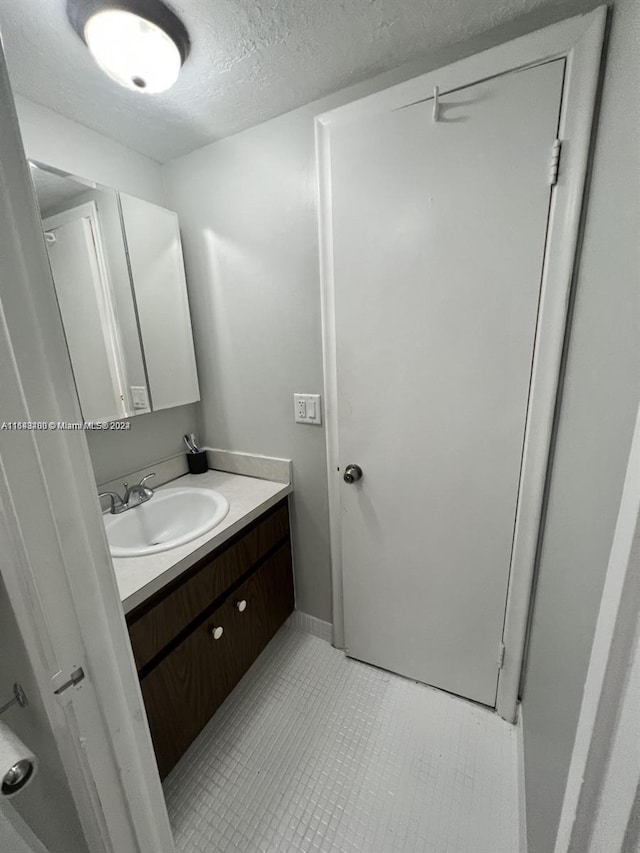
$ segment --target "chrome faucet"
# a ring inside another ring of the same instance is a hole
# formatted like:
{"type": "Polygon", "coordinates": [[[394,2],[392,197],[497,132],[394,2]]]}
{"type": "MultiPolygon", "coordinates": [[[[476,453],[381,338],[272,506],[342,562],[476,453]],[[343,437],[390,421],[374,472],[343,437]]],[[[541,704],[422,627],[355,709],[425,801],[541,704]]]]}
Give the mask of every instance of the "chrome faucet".
{"type": "Polygon", "coordinates": [[[125,492],[122,498],[117,492],[111,491],[106,491],[98,494],[99,498],[106,497],[110,497],[110,514],[118,514],[133,508],[149,500],[154,495],[154,490],[146,485],[146,481],[155,476],[155,471],[144,476],[139,483],[129,487],[127,482],[124,483],[125,492]]]}

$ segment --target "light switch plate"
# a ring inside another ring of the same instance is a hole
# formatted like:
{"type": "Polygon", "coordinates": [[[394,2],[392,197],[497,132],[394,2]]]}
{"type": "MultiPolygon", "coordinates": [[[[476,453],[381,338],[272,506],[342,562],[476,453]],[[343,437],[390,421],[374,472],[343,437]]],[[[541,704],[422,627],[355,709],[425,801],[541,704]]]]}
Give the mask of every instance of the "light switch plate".
{"type": "Polygon", "coordinates": [[[146,387],[142,386],[130,386],[130,389],[132,398],[133,408],[137,410],[149,410],[149,401],[146,387]]]}
{"type": "Polygon", "coordinates": [[[294,415],[296,423],[320,425],[322,423],[321,398],[320,394],[302,394],[294,393],[294,415]]]}

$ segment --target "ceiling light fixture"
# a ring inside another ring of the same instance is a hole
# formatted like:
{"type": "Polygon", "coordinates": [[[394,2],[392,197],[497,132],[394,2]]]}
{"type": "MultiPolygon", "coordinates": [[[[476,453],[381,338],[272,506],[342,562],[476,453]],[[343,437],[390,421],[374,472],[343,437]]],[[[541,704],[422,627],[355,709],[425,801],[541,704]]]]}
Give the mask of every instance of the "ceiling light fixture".
{"type": "Polygon", "coordinates": [[[157,93],[167,90],[176,82],[181,68],[189,53],[190,40],[186,29],[178,17],[159,0],[67,0],[67,15],[73,27],[85,43],[99,66],[109,77],[121,85],[132,90],[147,93],[157,93]]]}

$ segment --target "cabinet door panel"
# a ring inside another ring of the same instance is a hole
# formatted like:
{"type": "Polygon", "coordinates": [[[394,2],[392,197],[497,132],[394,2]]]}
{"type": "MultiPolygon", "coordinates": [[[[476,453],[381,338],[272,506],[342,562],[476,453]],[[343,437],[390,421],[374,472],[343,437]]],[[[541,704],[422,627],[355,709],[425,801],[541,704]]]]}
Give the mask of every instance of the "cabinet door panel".
{"type": "Polygon", "coordinates": [[[265,562],[230,598],[225,609],[229,612],[223,617],[229,622],[234,662],[232,672],[235,685],[249,668],[293,610],[294,604],[291,553],[290,543],[286,543],[265,562]],[[237,608],[240,601],[246,601],[246,608],[243,612],[237,608]]]}
{"type": "Polygon", "coordinates": [[[142,680],[141,686],[160,774],[164,778],[222,703],[235,683],[233,676],[233,657],[230,646],[230,633],[227,629],[220,639],[214,640],[210,630],[215,624],[225,627],[221,618],[214,616],[197,629],[142,680]]]}
{"type": "Polygon", "coordinates": [[[195,402],[200,399],[182,250],[177,216],[174,212],[120,192],[122,215],[149,383],[153,411],[195,402]]]}

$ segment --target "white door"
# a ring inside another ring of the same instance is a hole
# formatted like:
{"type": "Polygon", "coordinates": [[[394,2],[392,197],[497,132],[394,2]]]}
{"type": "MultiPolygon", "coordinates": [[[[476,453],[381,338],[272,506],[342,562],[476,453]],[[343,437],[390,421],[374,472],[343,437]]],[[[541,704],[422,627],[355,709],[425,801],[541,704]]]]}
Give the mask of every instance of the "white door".
{"type": "Polygon", "coordinates": [[[340,468],[355,462],[365,473],[359,483],[341,485],[345,647],[351,656],[494,707],[504,618],[550,198],[549,163],[558,127],[565,61],[561,59],[470,85],[442,98],[439,120],[434,122],[432,99],[330,128],[330,163],[340,468]]]}

